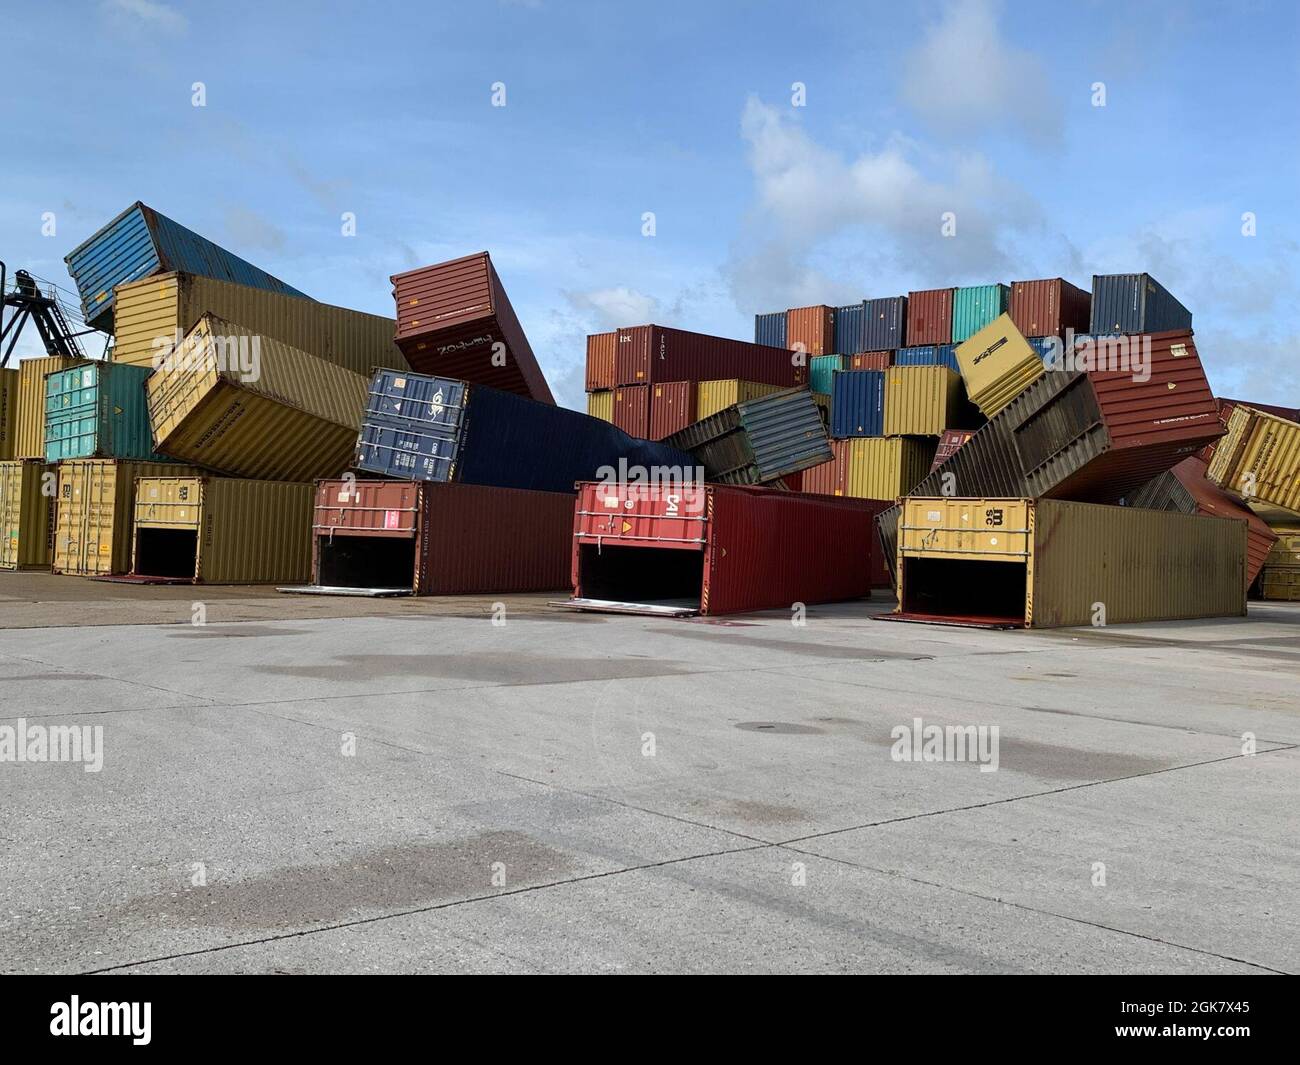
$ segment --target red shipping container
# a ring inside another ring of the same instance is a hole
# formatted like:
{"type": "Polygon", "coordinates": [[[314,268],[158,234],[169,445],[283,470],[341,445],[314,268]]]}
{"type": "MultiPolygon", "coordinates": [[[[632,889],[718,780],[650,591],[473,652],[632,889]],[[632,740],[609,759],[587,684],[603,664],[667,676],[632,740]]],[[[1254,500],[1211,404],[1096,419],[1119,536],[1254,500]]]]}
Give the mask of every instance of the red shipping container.
{"type": "Polygon", "coordinates": [[[541,492],[469,484],[380,480],[318,481],[313,526],[313,581],[320,587],[404,589],[416,595],[488,594],[555,590],[567,587],[572,559],[573,496],[568,493],[541,492]]]}
{"type": "Polygon", "coordinates": [[[952,313],[954,288],[914,291],[908,293],[908,315],[905,335],[908,345],[917,346],[947,344],[952,342],[952,313]]]}
{"type": "Polygon", "coordinates": [[[646,385],[623,386],[614,390],[613,405],[613,423],[616,427],[633,436],[642,439],[648,439],[650,431],[650,386],[646,385]]]}
{"type": "Polygon", "coordinates": [[[1185,488],[1196,503],[1199,513],[1211,516],[1241,519],[1247,522],[1246,582],[1247,588],[1253,583],[1278,538],[1267,523],[1247,507],[1217,486],[1208,481],[1205,476],[1209,465],[1197,457],[1190,457],[1172,468],[1171,472],[1185,488]]]}
{"type": "Polygon", "coordinates": [[[892,367],[894,363],[894,351],[877,351],[852,354],[848,358],[847,369],[856,370],[883,370],[892,367]]]}
{"type": "Polygon", "coordinates": [[[646,386],[652,393],[649,410],[649,439],[659,441],[695,422],[697,382],[692,381],[677,381],[646,386]]]}
{"type": "Polygon", "coordinates": [[[880,551],[874,535],[874,515],[890,504],[879,501],[827,498],[760,487],[727,485],[637,486],[582,482],[579,487],[573,526],[572,577],[575,597],[570,604],[580,608],[644,613],[716,615],[860,598],[870,593],[875,555],[880,551]],[[793,545],[842,545],[840,550],[791,550],[793,545]]]}
{"type": "Polygon", "coordinates": [[[847,480],[847,465],[845,458],[848,441],[833,439],[829,441],[834,458],[830,461],[803,471],[803,491],[810,494],[835,495],[843,496],[846,492],[847,480]]]}
{"type": "Polygon", "coordinates": [[[933,463],[931,468],[931,472],[952,455],[975,434],[975,430],[947,429],[942,433],[933,463]]]}
{"type": "Polygon", "coordinates": [[[804,351],[808,356],[819,356],[834,353],[834,309],[824,304],[810,307],[787,310],[786,342],[788,349],[804,351]]]}
{"type": "Polygon", "coordinates": [[[587,336],[586,381],[585,389],[589,392],[614,389],[615,385],[615,355],[617,347],[618,335],[617,331],[606,332],[587,336]]]}
{"type": "Polygon", "coordinates": [[[1026,337],[1064,336],[1068,327],[1078,334],[1087,334],[1090,328],[1091,294],[1060,278],[1052,279],[1014,282],[1011,287],[1009,313],[1018,330],[1026,337]]]}
{"type": "Polygon", "coordinates": [[[795,365],[796,354],[788,350],[653,325],[619,329],[615,368],[616,385],[651,384],[666,381],[738,379],[789,387],[807,383],[807,366],[795,365]]]}
{"type": "Polygon", "coordinates": [[[415,372],[453,378],[497,388],[551,404],[554,399],[487,252],[482,252],[391,276],[397,316],[396,343],[415,372]]]}

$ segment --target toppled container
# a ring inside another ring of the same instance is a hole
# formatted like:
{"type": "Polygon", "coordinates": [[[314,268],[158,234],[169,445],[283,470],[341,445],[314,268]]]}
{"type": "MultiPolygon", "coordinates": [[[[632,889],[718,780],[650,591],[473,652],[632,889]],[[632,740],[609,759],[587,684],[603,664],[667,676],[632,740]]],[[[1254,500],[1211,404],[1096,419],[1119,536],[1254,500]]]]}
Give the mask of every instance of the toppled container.
{"type": "Polygon", "coordinates": [[[147,408],[145,382],[151,372],[150,368],[98,361],[50,374],[46,377],[45,459],[52,463],[75,458],[117,458],[167,461],[164,457],[155,453],[147,408]]]}
{"type": "Polygon", "coordinates": [[[832,352],[842,354],[850,354],[868,349],[863,340],[865,334],[866,316],[866,306],[865,302],[836,307],[833,312],[833,339],[832,352]]]}
{"type": "MultiPolygon", "coordinates": [[[[1231,412],[1238,406],[1246,406],[1288,421],[1300,422],[1300,409],[1224,398],[1216,398],[1220,422],[1226,432],[1231,412]]],[[[1204,447],[1198,456],[1208,463],[1211,463],[1218,441],[1204,447]]]]}
{"type": "Polygon", "coordinates": [[[156,451],[231,476],[302,483],[342,473],[350,464],[366,399],[366,379],[272,338],[258,337],[242,326],[205,314],[181,345],[147,381],[149,415],[156,451]]]}
{"type": "Polygon", "coordinates": [[[861,345],[852,350],[870,351],[893,350],[904,346],[907,342],[906,329],[908,318],[908,298],[903,296],[869,299],[864,302],[864,314],[861,345]]]}
{"type": "Polygon", "coordinates": [[[831,415],[831,437],[840,438],[884,435],[886,371],[852,370],[835,374],[833,380],[831,415]]]}
{"type": "Polygon", "coordinates": [[[651,390],[649,432],[642,435],[651,440],[662,440],[696,421],[697,397],[697,383],[693,381],[676,381],[646,386],[651,390]]]}
{"type": "Polygon", "coordinates": [[[1045,372],[1043,361],[1020,333],[1008,314],[1002,314],[956,347],[955,353],[969,398],[986,417],[992,417],[1045,372]]]}
{"type": "Polygon", "coordinates": [[[652,384],[664,381],[736,379],[760,382],[781,387],[792,387],[806,382],[806,369],[795,353],[784,348],[765,347],[738,340],[717,337],[654,325],[644,325],[619,330],[619,341],[616,356],[616,385],[652,384]]]}
{"type": "Polygon", "coordinates": [[[665,444],[636,439],[607,422],[574,411],[464,381],[391,371],[377,371],[369,385],[369,400],[352,463],[356,468],[400,479],[478,484],[571,494],[576,481],[603,477],[603,470],[633,469],[691,470],[695,462],[689,455],[665,444]]]}
{"type": "Polygon", "coordinates": [[[48,375],[86,364],[84,360],[61,356],[22,359],[18,368],[17,395],[15,401],[15,429],[12,455],[13,459],[33,459],[45,461],[46,379],[48,375]]]}
{"type": "Polygon", "coordinates": [[[831,441],[832,460],[804,471],[802,492],[890,501],[908,493],[924,478],[930,468],[933,445],[924,439],[897,437],[861,437],[831,441]]]}
{"type": "Polygon", "coordinates": [[[613,424],[622,431],[635,438],[648,439],[650,435],[650,385],[645,385],[618,386],[614,391],[613,402],[613,424]]]}
{"type": "Polygon", "coordinates": [[[1043,628],[1246,615],[1245,524],[1238,520],[1059,500],[922,498],[910,497],[904,501],[897,556],[899,608],[889,619],[1001,628],[1043,628]]]}
{"type": "Polygon", "coordinates": [[[698,381],[695,421],[701,420],[719,412],[730,406],[776,392],[781,390],[781,386],[740,379],[719,379],[698,381]]]}
{"type": "MultiPolygon", "coordinates": [[[[786,339],[786,348],[803,352],[810,357],[835,353],[834,308],[823,304],[787,310],[786,339]]],[[[738,375],[744,372],[738,366],[734,372],[738,375]]],[[[754,378],[767,381],[768,377],[764,375],[754,378]]],[[[709,374],[708,377],[719,377],[725,374],[709,374]]],[[[797,383],[783,380],[775,383],[797,383]]]]}
{"type": "Polygon", "coordinates": [[[338,366],[367,376],[377,367],[406,364],[393,339],[395,320],[319,302],[300,296],[188,273],[168,272],[117,288],[112,361],[153,368],[166,359],[205,313],[242,326],[249,334],[274,339],[338,366]]]}
{"type": "Polygon", "coordinates": [[[0,368],[0,461],[13,461],[17,440],[17,409],[20,373],[17,368],[0,368]]]}
{"type": "Polygon", "coordinates": [[[1079,335],[1089,331],[1091,316],[1091,294],[1060,278],[1019,282],[1012,283],[1009,301],[1009,314],[1017,330],[1026,338],[1038,338],[1051,336],[1064,337],[1068,329],[1079,335]]]}
{"type": "Polygon", "coordinates": [[[899,366],[943,366],[956,373],[960,374],[960,367],[955,354],[956,345],[949,343],[944,344],[912,346],[899,349],[894,355],[893,364],[899,366]]]}
{"type": "Polygon", "coordinates": [[[1098,335],[1152,333],[1177,331],[1192,332],[1192,314],[1148,273],[1093,275],[1090,334],[1098,335]]]}
{"type": "MultiPolygon", "coordinates": [[[[486,251],[391,276],[397,312],[396,343],[413,369],[422,374],[438,375],[486,385],[552,405],[555,401],[493,265],[486,251]]],[[[615,380],[615,384],[639,382],[615,380]]]]}
{"type": "Polygon", "coordinates": [[[1293,511],[1300,511],[1300,424],[1245,406],[1236,406],[1228,420],[1227,434],[1218,443],[1207,475],[1214,484],[1239,494],[1249,501],[1257,500],[1293,511]]]}
{"type": "Polygon", "coordinates": [[[906,336],[908,346],[949,345],[952,340],[952,317],[954,288],[914,291],[908,293],[906,336]]]}
{"type": "Polygon", "coordinates": [[[756,314],[754,342],[759,345],[782,348],[786,347],[786,341],[787,311],[756,314]]]}
{"type": "Polygon", "coordinates": [[[580,609],[678,616],[717,615],[861,598],[870,594],[874,547],[868,534],[879,502],[790,493],[761,487],[717,484],[640,488],[586,483],[579,486],[572,550],[573,598],[567,605],[580,609]],[[844,550],[808,549],[808,545],[852,545],[844,550]]]}
{"type": "Polygon", "coordinates": [[[199,476],[171,477],[142,475],[136,483],[131,577],[136,580],[158,580],[200,584],[250,584],[307,581],[311,567],[310,531],[314,488],[309,484],[199,476]]]}
{"type": "Polygon", "coordinates": [[[57,486],[57,468],[37,460],[14,460],[0,462],[0,569],[10,570],[29,569],[49,569],[52,561],[52,525],[57,486]]]}
{"type": "Polygon", "coordinates": [[[832,455],[819,407],[808,389],[788,389],[740,403],[691,425],[667,438],[665,443],[690,453],[704,468],[707,479],[720,483],[749,485],[767,483],[830,460],[832,455]]]}
{"type": "Polygon", "coordinates": [[[569,586],[574,530],[574,498],[573,493],[539,492],[493,486],[420,481],[330,480],[317,485],[312,533],[312,587],[282,590],[344,595],[446,595],[515,593],[558,590],[569,586]]]}
{"type": "Polygon", "coordinates": [[[883,436],[937,436],[963,417],[962,384],[959,376],[943,366],[897,366],[885,371],[883,436]]]}
{"type": "Polygon", "coordinates": [[[1008,286],[1001,284],[984,285],[955,288],[953,298],[953,315],[952,342],[959,343],[968,339],[999,316],[1007,311],[1010,291],[1008,286]]]}
{"type": "Polygon", "coordinates": [[[88,326],[107,332],[114,332],[115,288],[156,274],[181,271],[306,299],[304,293],[138,201],[66,255],[65,263],[81,297],[82,317],[88,326]]]}
{"type": "Polygon", "coordinates": [[[615,387],[615,357],[618,340],[617,330],[603,333],[588,335],[587,346],[585,387],[588,392],[610,390],[615,387]]]}

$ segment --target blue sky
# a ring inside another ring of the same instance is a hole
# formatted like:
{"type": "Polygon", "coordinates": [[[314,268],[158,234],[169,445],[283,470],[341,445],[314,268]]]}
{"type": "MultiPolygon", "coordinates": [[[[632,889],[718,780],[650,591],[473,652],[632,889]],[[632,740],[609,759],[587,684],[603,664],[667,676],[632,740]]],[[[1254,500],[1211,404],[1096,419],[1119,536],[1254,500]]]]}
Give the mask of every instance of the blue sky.
{"type": "Polygon", "coordinates": [[[919,288],[1061,275],[1088,288],[1092,272],[1148,270],[1189,306],[1216,393],[1300,406],[1300,230],[1296,218],[1300,29],[1296,4],[922,2],[918,4],[711,2],[207,3],[155,0],[94,0],[41,7],[39,15],[7,27],[2,258],[70,288],[62,256],[137,198],[324,301],[391,315],[391,272],[488,248],[560,401],[580,406],[585,333],[648,321],[749,338],[754,312],[896,294],[919,288]],[[957,236],[940,237],[941,215],[956,213],[957,236]],[[342,212],[356,213],[357,236],[340,235],[342,212]],[[42,213],[55,212],[56,235],[41,236],[42,213]],[[505,83],[506,107],[491,106],[494,82],[505,83]],[[1242,235],[1242,213],[1254,212],[1256,236],[1242,235]],[[192,86],[205,84],[206,107],[192,107],[192,86]],[[793,83],[806,85],[806,106],[792,106],[793,83]],[[655,213],[655,236],[642,236],[643,213],[655,213]],[[1093,106],[1095,82],[1105,85],[1105,107],[1093,106]]]}

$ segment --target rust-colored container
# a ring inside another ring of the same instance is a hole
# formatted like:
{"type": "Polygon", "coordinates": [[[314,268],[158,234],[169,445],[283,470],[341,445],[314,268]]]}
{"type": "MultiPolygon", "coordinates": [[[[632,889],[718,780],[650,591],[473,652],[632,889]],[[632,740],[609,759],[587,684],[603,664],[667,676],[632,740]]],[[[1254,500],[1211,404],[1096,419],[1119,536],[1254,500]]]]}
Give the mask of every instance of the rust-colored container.
{"type": "Polygon", "coordinates": [[[954,288],[914,291],[908,294],[908,312],[906,332],[906,343],[911,346],[947,344],[952,341],[952,310],[954,288]]]}
{"type": "Polygon", "coordinates": [[[552,394],[487,252],[486,251],[391,276],[397,315],[396,342],[415,372],[482,384],[554,404],[552,394]]]}
{"type": "Polygon", "coordinates": [[[1079,334],[1087,333],[1090,326],[1091,294],[1060,278],[1019,282],[1012,283],[1009,304],[1009,313],[1014,324],[1024,337],[1064,336],[1067,329],[1072,329],[1079,334]]]}
{"type": "Polygon", "coordinates": [[[975,430],[959,429],[946,429],[941,435],[938,447],[931,467],[932,471],[954,454],[974,435],[975,430]]]}
{"type": "MultiPolygon", "coordinates": [[[[788,349],[802,351],[809,356],[819,356],[834,353],[834,308],[824,305],[787,310],[786,342],[788,349]]],[[[734,376],[744,377],[749,375],[739,373],[734,376]]],[[[732,375],[717,374],[719,377],[732,375]]]]}
{"type": "Polygon", "coordinates": [[[608,390],[615,387],[615,355],[618,343],[618,331],[606,332],[587,336],[586,379],[585,389],[589,392],[608,390]]]}
{"type": "Polygon", "coordinates": [[[857,353],[846,357],[848,362],[846,369],[853,370],[883,370],[891,368],[894,364],[894,351],[878,351],[872,352],[857,353]]]}
{"type": "Polygon", "coordinates": [[[647,386],[651,392],[648,439],[661,440],[693,423],[697,400],[697,389],[695,381],[677,381],[647,386]]]}
{"type": "Polygon", "coordinates": [[[630,435],[642,439],[648,439],[650,431],[650,402],[651,386],[647,385],[623,386],[614,390],[613,403],[613,424],[630,435]]]}
{"type": "Polygon", "coordinates": [[[416,595],[488,594],[556,590],[568,586],[572,553],[573,495],[457,483],[364,480],[360,481],[328,480],[317,484],[313,526],[313,580],[318,588],[404,590],[416,595]]]}
{"type": "Polygon", "coordinates": [[[796,364],[797,355],[789,350],[654,325],[644,325],[619,330],[615,369],[616,385],[652,384],[664,381],[738,379],[775,385],[785,388],[807,383],[807,366],[796,364]]]}

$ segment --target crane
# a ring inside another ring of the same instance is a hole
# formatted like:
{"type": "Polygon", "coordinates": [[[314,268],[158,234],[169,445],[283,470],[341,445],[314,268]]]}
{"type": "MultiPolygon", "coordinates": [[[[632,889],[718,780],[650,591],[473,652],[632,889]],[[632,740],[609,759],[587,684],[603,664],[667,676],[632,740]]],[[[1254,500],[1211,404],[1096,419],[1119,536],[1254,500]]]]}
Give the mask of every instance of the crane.
{"type": "Polygon", "coordinates": [[[77,338],[96,331],[91,329],[74,331],[70,326],[53,285],[48,292],[42,292],[35,278],[26,270],[16,270],[12,292],[7,289],[7,266],[0,260],[0,369],[8,364],[23,328],[29,320],[35,324],[47,355],[86,359],[85,355],[77,338]]]}

